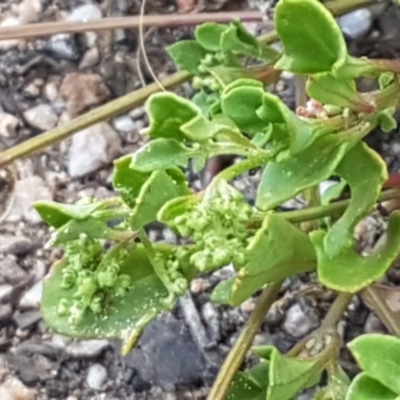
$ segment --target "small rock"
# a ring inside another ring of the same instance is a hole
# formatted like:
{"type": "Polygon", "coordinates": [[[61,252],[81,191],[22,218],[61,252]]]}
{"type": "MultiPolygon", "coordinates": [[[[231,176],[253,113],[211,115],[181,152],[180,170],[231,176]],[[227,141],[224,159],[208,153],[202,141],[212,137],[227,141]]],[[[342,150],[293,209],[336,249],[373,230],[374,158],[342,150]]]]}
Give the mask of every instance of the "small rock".
{"type": "Polygon", "coordinates": [[[18,286],[22,284],[28,280],[29,276],[26,271],[19,267],[19,265],[13,259],[7,258],[0,261],[0,284],[8,283],[14,286],[18,286]]]}
{"type": "Polygon", "coordinates": [[[295,337],[302,337],[308,333],[317,326],[317,321],[316,321],[306,313],[305,313],[300,305],[296,303],[287,310],[286,318],[283,323],[283,327],[287,333],[295,337]]]}
{"type": "Polygon", "coordinates": [[[33,209],[32,204],[39,200],[52,200],[52,193],[50,189],[42,178],[38,176],[30,176],[15,182],[14,193],[14,200],[11,208],[6,220],[12,222],[23,219],[31,223],[38,223],[42,221],[38,213],[33,209]]]}
{"type": "Polygon", "coordinates": [[[202,309],[202,315],[203,319],[207,325],[207,330],[210,338],[212,342],[216,343],[220,340],[221,336],[220,327],[220,320],[219,315],[214,305],[210,302],[206,302],[202,309]]]}
{"type": "Polygon", "coordinates": [[[33,285],[31,288],[26,291],[20,300],[19,305],[22,309],[26,309],[35,308],[39,306],[41,300],[43,288],[43,281],[41,280],[33,285]]]}
{"type": "Polygon", "coordinates": [[[42,319],[42,317],[41,313],[37,310],[32,310],[34,311],[29,311],[20,313],[14,316],[13,318],[17,324],[20,330],[24,330],[30,327],[42,319]]]}
{"type": "Polygon", "coordinates": [[[79,56],[79,51],[74,36],[69,34],[61,33],[51,36],[51,37],[48,43],[49,49],[52,53],[62,59],[71,60],[76,60],[79,56]]]}
{"type": "Polygon", "coordinates": [[[73,72],[66,75],[60,87],[60,94],[61,96],[67,104],[68,109],[71,115],[75,115],[89,107],[98,105],[110,97],[110,92],[103,82],[102,78],[96,74],[86,74],[73,72]]]}
{"type": "Polygon", "coordinates": [[[109,164],[120,154],[121,144],[121,140],[119,136],[108,123],[103,122],[92,126],[80,132],[73,136],[71,146],[69,150],[68,172],[71,177],[79,177],[95,171],[101,167],[109,164]]]}
{"type": "Polygon", "coordinates": [[[0,136],[7,138],[10,138],[16,136],[16,130],[18,126],[19,122],[19,120],[14,116],[10,114],[2,112],[0,112],[0,136]]]}
{"type": "Polygon", "coordinates": [[[83,56],[81,61],[78,68],[82,70],[88,68],[95,66],[99,61],[100,59],[100,53],[97,47],[93,47],[86,51],[86,52],[83,56]]]}
{"type": "MultiPolygon", "coordinates": [[[[31,251],[35,246],[33,242],[29,239],[25,237],[21,236],[4,235],[0,235],[0,252],[6,254],[23,255],[31,251]]],[[[0,265],[0,272],[1,270],[1,263],[0,265]]]]}
{"type": "Polygon", "coordinates": [[[24,0],[17,6],[18,10],[18,18],[21,24],[26,24],[31,23],[37,21],[42,11],[42,5],[41,0],[24,0]]]}
{"type": "Polygon", "coordinates": [[[51,81],[47,83],[44,88],[44,94],[49,101],[54,101],[57,99],[58,95],[58,89],[56,83],[52,81],[51,81]]]}
{"type": "Polygon", "coordinates": [[[253,311],[255,307],[255,300],[252,298],[250,298],[246,300],[240,305],[240,309],[245,312],[249,313],[253,311]]]}
{"type": "Polygon", "coordinates": [[[128,133],[133,131],[136,130],[136,125],[135,123],[129,115],[122,115],[115,118],[112,123],[114,128],[118,131],[124,133],[128,133]]]}
{"type": "Polygon", "coordinates": [[[90,366],[87,373],[86,380],[87,385],[92,389],[99,391],[102,389],[107,378],[107,369],[102,365],[97,363],[90,366]]]}
{"type": "Polygon", "coordinates": [[[380,320],[376,315],[375,313],[371,312],[368,316],[365,322],[364,328],[364,332],[367,334],[376,333],[385,333],[385,328],[380,320]]]}
{"type": "Polygon", "coordinates": [[[43,130],[50,130],[56,126],[58,121],[58,117],[50,105],[45,104],[41,104],[24,112],[24,116],[28,123],[34,127],[43,130]]]}
{"type": "Polygon", "coordinates": [[[33,99],[38,97],[41,93],[40,87],[34,82],[31,82],[23,88],[23,95],[27,98],[33,99]]]}
{"type": "Polygon", "coordinates": [[[372,15],[371,11],[367,8],[363,8],[351,12],[341,16],[337,18],[338,23],[344,34],[348,37],[352,39],[356,39],[366,34],[369,30],[372,24],[372,15]]]}
{"type": "Polygon", "coordinates": [[[99,356],[104,350],[110,346],[110,343],[106,340],[86,340],[82,341],[75,341],[67,345],[65,351],[70,357],[77,358],[93,358],[99,356]]]}
{"type": "Polygon", "coordinates": [[[102,18],[102,13],[100,8],[95,4],[85,4],[74,8],[67,18],[68,21],[75,22],[85,22],[102,18]]]}
{"type": "Polygon", "coordinates": [[[14,289],[12,285],[8,284],[2,284],[4,285],[0,285],[0,302],[5,302],[9,300],[14,289]]]}
{"type": "Polygon", "coordinates": [[[13,310],[12,306],[8,303],[4,304],[0,304],[0,322],[3,321],[7,320],[11,317],[13,310]]]}
{"type": "Polygon", "coordinates": [[[6,380],[1,383],[0,388],[0,399],[5,400],[33,400],[37,399],[37,394],[36,390],[27,388],[23,383],[16,378],[12,376],[8,376],[6,380]]]}
{"type": "MultiPolygon", "coordinates": [[[[0,43],[0,50],[6,50],[4,51],[10,50],[10,49],[24,44],[25,43],[23,40],[17,39],[11,39],[7,40],[1,40],[0,43]]],[[[18,18],[11,16],[6,18],[0,23],[0,28],[13,27],[22,25],[18,18]]]]}

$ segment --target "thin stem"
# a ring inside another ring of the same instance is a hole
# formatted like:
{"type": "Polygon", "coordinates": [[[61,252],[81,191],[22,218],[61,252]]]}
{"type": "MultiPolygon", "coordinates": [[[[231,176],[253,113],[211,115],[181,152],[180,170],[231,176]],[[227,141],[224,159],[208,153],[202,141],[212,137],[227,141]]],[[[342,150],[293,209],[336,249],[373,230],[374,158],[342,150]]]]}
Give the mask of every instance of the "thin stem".
{"type": "Polygon", "coordinates": [[[115,29],[129,29],[138,28],[142,22],[143,27],[175,27],[201,24],[207,22],[228,23],[237,18],[246,22],[257,22],[262,21],[263,17],[262,13],[255,11],[240,11],[236,12],[228,12],[188,14],[158,15],[147,15],[142,17],[142,21],[140,16],[118,17],[114,17],[84,22],[76,22],[60,21],[30,24],[13,27],[0,28],[0,40],[29,38],[29,39],[63,33],[75,33],[91,31],[101,31],[115,29]]]}
{"type": "Polygon", "coordinates": [[[247,352],[249,349],[264,319],[267,312],[273,303],[280,289],[282,282],[276,282],[276,283],[269,285],[263,292],[258,300],[256,305],[246,324],[242,330],[238,339],[225,360],[213,385],[207,397],[208,400],[224,400],[228,393],[231,382],[234,376],[239,369],[247,352]]]}
{"type": "MultiPolygon", "coordinates": [[[[151,95],[159,91],[159,87],[156,82],[143,88],[128,94],[93,110],[75,119],[64,126],[58,127],[38,136],[34,137],[0,153],[0,167],[4,166],[17,159],[31,154],[44,147],[52,145],[70,136],[74,133],[86,128],[97,123],[129,110],[141,104],[151,95]]],[[[183,71],[174,74],[161,81],[162,85],[166,88],[171,89],[181,84],[189,79],[190,74],[183,71]]]]}
{"type": "Polygon", "coordinates": [[[361,296],[363,299],[372,309],[377,315],[390,332],[392,334],[400,337],[400,321],[398,321],[398,316],[393,313],[386,303],[376,291],[373,287],[370,286],[361,291],[361,296]]]}
{"type": "Polygon", "coordinates": [[[344,292],[340,292],[333,303],[320,326],[319,330],[325,332],[335,330],[337,329],[337,325],[342,317],[353,297],[353,294],[348,293],[344,292]]]}

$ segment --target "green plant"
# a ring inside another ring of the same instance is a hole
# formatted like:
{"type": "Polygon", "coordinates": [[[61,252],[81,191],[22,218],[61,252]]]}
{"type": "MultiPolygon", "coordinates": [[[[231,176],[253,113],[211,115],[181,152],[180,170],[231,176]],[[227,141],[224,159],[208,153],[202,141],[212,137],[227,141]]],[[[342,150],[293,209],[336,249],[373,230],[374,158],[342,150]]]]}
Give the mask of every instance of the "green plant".
{"type": "MultiPolygon", "coordinates": [[[[207,23],[196,28],[194,40],[179,42],[167,49],[179,68],[192,74],[196,94],[190,101],[169,92],[153,94],[146,103],[150,124],[143,134],[150,139],[140,150],[115,162],[113,184],[118,197],[105,200],[87,199],[74,205],[40,202],[34,204],[42,219],[53,228],[52,244],[66,250],[63,259],[53,266],[45,283],[41,308],[45,320],[52,329],[63,334],[83,338],[96,337],[123,338],[125,354],[130,350],[147,324],[162,311],[171,309],[195,276],[232,263],[238,274],[217,286],[211,296],[214,301],[235,306],[266,286],[254,313],[210,393],[210,399],[291,399],[302,389],[316,385],[325,371],[329,384],[316,395],[318,399],[368,398],[358,394],[367,386],[377,391],[384,383],[360,362],[365,372],[352,383],[337,362],[340,341],[337,336],[336,326],[353,294],[368,287],[385,273],[400,253],[400,212],[390,214],[387,236],[374,253],[367,257],[356,253],[353,229],[374,207],[380,199],[398,197],[398,190],[381,192],[388,177],[385,162],[362,141],[365,136],[379,125],[385,132],[395,128],[394,112],[400,101],[399,63],[393,61],[351,57],[333,17],[318,0],[280,0],[275,13],[275,26],[285,49],[282,54],[254,38],[238,20],[226,25],[207,23]],[[236,373],[256,331],[279,289],[281,281],[292,275],[316,270],[320,283],[339,294],[321,327],[286,356],[269,346],[253,348],[261,362],[249,371],[236,373]],[[306,76],[307,92],[319,109],[316,115],[301,116],[290,110],[280,98],[265,91],[266,84],[274,82],[283,70],[306,76]],[[209,158],[224,154],[242,157],[241,161],[218,174],[204,191],[196,193],[190,188],[183,170],[190,165],[198,172],[209,158]],[[243,195],[229,183],[236,177],[254,168],[263,168],[255,206],[248,205],[243,195]],[[161,222],[185,238],[185,244],[152,243],[145,232],[146,225],[154,221],[161,222]],[[293,212],[278,212],[277,206],[300,194],[312,199],[310,208],[293,212]],[[354,80],[364,76],[379,80],[380,90],[360,94],[354,80]],[[332,176],[340,178],[338,185],[326,198],[318,199],[318,184],[332,176]],[[343,202],[332,201],[348,186],[351,198],[343,202]],[[256,61],[252,67],[245,66],[248,57],[256,61]],[[304,221],[315,221],[304,229],[304,221]],[[112,245],[107,251],[104,242],[112,245]]],[[[355,341],[350,347],[359,361],[358,348],[355,341]]],[[[391,349],[383,338],[378,345],[391,349]]]]}

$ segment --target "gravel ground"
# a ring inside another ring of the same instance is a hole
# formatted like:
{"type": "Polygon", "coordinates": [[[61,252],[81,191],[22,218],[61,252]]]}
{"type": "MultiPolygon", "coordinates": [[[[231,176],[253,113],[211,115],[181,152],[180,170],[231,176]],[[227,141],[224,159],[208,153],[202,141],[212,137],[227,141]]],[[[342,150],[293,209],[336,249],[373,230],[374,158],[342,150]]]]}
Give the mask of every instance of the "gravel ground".
{"type": "MultiPolygon", "coordinates": [[[[52,263],[60,257],[59,251],[43,247],[49,238],[49,231],[29,205],[37,199],[49,199],[70,203],[84,196],[103,198],[113,195],[111,184],[111,164],[113,159],[133,151],[141,145],[139,130],[148,123],[142,107],[104,123],[100,123],[79,133],[71,139],[0,171],[0,399],[168,399],[203,399],[220,365],[255,305],[255,299],[250,299],[236,309],[213,305],[208,298],[212,290],[221,280],[234,274],[230,266],[194,280],[187,295],[180,300],[173,312],[163,315],[149,325],[133,352],[124,358],[119,355],[120,343],[106,340],[77,341],[51,333],[42,320],[38,309],[44,276],[52,263]]],[[[68,35],[62,34],[41,40],[0,42],[0,150],[66,122],[87,110],[142,86],[152,80],[138,51],[138,35],[134,29],[111,32],[68,35]]],[[[286,280],[279,302],[274,304],[255,340],[255,344],[272,344],[287,352],[296,341],[317,327],[334,297],[315,284],[315,276],[309,274],[286,280]]],[[[36,21],[94,19],[114,15],[138,15],[139,0],[122,0],[95,2],[72,0],[4,0],[0,5],[0,27],[36,21]]],[[[374,10],[374,19],[366,29],[363,25],[368,17],[358,23],[364,28],[349,44],[352,54],[394,57],[398,52],[395,39],[399,36],[399,15],[392,10],[374,10]]],[[[146,36],[146,47],[151,65],[159,78],[176,70],[162,48],[178,40],[191,37],[192,28],[151,29],[146,36]]],[[[347,341],[363,332],[384,332],[385,328],[360,300],[355,297],[341,324],[341,333],[347,341]]],[[[398,132],[388,135],[376,131],[368,140],[386,159],[391,170],[398,172],[400,167],[400,140],[398,132]]],[[[196,5],[196,0],[148,0],[148,12],[161,14],[187,10],[196,5]]],[[[368,245],[385,227],[385,216],[376,213],[360,226],[359,237],[368,245]]],[[[224,7],[248,8],[264,2],[215,0],[204,2],[205,9],[210,11],[224,7]]],[[[294,106],[293,77],[285,76],[274,88],[290,106],[294,106]]],[[[249,201],[254,199],[257,178],[257,174],[236,180],[235,185],[246,193],[249,201]]],[[[171,231],[155,225],[150,233],[153,240],[177,240],[171,231]]],[[[399,271],[395,266],[384,281],[396,284],[399,280],[399,271]]],[[[345,351],[342,363],[348,371],[355,373],[355,367],[345,351]]],[[[189,96],[192,88],[187,84],[178,89],[180,94],[189,96]]],[[[262,25],[253,24],[248,27],[258,33],[262,25]]],[[[199,177],[193,177],[192,186],[200,186],[199,177]]],[[[308,392],[300,398],[309,398],[308,392]]]]}

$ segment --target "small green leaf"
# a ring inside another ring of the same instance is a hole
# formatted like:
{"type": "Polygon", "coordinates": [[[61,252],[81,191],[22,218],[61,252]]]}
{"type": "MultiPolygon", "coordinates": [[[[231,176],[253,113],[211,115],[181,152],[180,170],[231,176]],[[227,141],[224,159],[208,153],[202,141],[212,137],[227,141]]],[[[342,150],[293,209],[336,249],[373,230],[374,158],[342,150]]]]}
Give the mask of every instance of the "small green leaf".
{"type": "Polygon", "coordinates": [[[137,152],[133,154],[132,159],[131,168],[132,168],[141,172],[150,172],[177,166],[183,167],[187,167],[188,161],[188,151],[180,142],[175,139],[159,138],[149,142],[140,148],[137,152]]]}
{"type": "MultiPolygon", "coordinates": [[[[216,52],[220,51],[221,47],[221,38],[223,33],[228,29],[229,29],[229,25],[220,24],[212,22],[208,22],[200,25],[196,27],[195,32],[195,37],[197,42],[207,51],[216,52]]],[[[191,53],[187,53],[186,56],[187,56],[191,53]]]]}
{"type": "Polygon", "coordinates": [[[236,373],[235,377],[231,384],[227,398],[227,400],[266,400],[266,393],[268,382],[268,362],[262,361],[254,367],[244,372],[240,371],[236,373]]]}
{"type": "Polygon", "coordinates": [[[50,201],[38,201],[33,204],[33,206],[44,221],[49,225],[53,227],[58,228],[62,226],[73,219],[78,220],[83,220],[89,217],[97,210],[103,206],[101,201],[87,204],[76,204],[72,205],[68,204],[62,204],[50,201]]]}
{"type": "Polygon", "coordinates": [[[69,262],[65,259],[54,265],[44,283],[41,311],[44,319],[50,328],[61,334],[78,338],[119,338],[126,339],[133,330],[141,329],[160,312],[170,308],[172,304],[167,304],[163,301],[168,297],[168,292],[157,276],[144,250],[140,245],[136,246],[132,244],[133,248],[120,267],[120,273],[129,275],[132,281],[131,286],[124,296],[113,297],[103,313],[97,315],[87,310],[81,322],[77,325],[69,323],[67,316],[61,317],[58,311],[58,307],[62,299],[66,299],[68,305],[74,301],[73,296],[75,292],[74,288],[68,289],[62,289],[62,272],[69,262]]]}
{"type": "Polygon", "coordinates": [[[336,77],[330,73],[312,75],[308,80],[306,88],[308,95],[314,99],[324,104],[333,105],[346,108],[346,107],[359,112],[369,113],[374,111],[375,106],[364,99],[360,93],[356,89],[356,85],[354,79],[345,79],[336,77]]]}
{"type": "Polygon", "coordinates": [[[202,46],[194,40],[184,40],[167,47],[167,51],[179,69],[184,70],[196,76],[199,72],[198,67],[205,56],[206,52],[202,46]]]}
{"type": "Polygon", "coordinates": [[[331,289],[345,292],[354,293],[362,289],[383,276],[391,265],[397,258],[400,252],[400,212],[393,212],[390,216],[386,241],[376,254],[366,257],[359,254],[352,248],[348,248],[332,259],[327,255],[324,246],[325,233],[322,231],[315,231],[310,234],[311,241],[313,242],[317,253],[318,265],[317,269],[318,273],[318,277],[321,283],[331,289]]]}
{"type": "Polygon", "coordinates": [[[150,121],[150,126],[142,133],[155,138],[172,138],[181,141],[186,138],[180,128],[184,124],[201,113],[201,110],[196,107],[190,100],[185,99],[171,92],[155,93],[150,97],[146,104],[146,108],[150,121]]]}
{"type": "MultiPolygon", "coordinates": [[[[345,400],[396,400],[397,398],[396,394],[378,381],[372,378],[366,373],[360,373],[355,377],[350,386],[346,394],[345,400]]],[[[362,337],[366,335],[360,336],[362,337]]]]}
{"type": "Polygon", "coordinates": [[[356,224],[372,210],[379,196],[383,184],[388,177],[386,164],[376,152],[371,149],[364,143],[360,142],[347,153],[335,171],[350,186],[351,194],[351,198],[349,206],[341,217],[330,229],[324,239],[324,245],[326,253],[329,257],[336,257],[345,247],[353,246],[353,232],[356,224]]]}
{"type": "Polygon", "coordinates": [[[392,336],[380,334],[370,334],[359,336],[347,345],[359,365],[369,377],[377,381],[398,395],[400,394],[400,339],[392,336]]]}
{"type": "Polygon", "coordinates": [[[263,172],[260,184],[257,193],[256,206],[263,211],[271,209],[292,198],[305,189],[316,185],[322,181],[329,178],[333,173],[348,150],[355,145],[358,136],[354,133],[352,136],[344,132],[339,134],[333,134],[325,136],[315,141],[312,145],[302,152],[292,157],[281,162],[272,162],[267,165],[263,172]]]}
{"type": "Polygon", "coordinates": [[[132,156],[128,155],[114,161],[113,184],[114,188],[128,206],[132,208],[136,205],[136,200],[140,193],[142,187],[151,174],[138,171],[131,168],[132,156]]]}
{"type": "Polygon", "coordinates": [[[312,74],[324,72],[333,72],[342,66],[346,60],[347,56],[347,51],[346,44],[340,29],[331,13],[327,10],[323,4],[316,0],[280,0],[275,10],[275,26],[284,47],[284,55],[280,58],[276,64],[276,68],[289,71],[300,74],[312,74]]]}
{"type": "Polygon", "coordinates": [[[153,172],[142,187],[136,201],[136,204],[133,210],[131,221],[132,229],[137,229],[153,221],[157,221],[157,215],[162,206],[167,202],[172,199],[191,193],[186,184],[182,185],[184,174],[180,170],[171,168],[171,169],[165,171],[161,170],[153,172]]]}
{"type": "Polygon", "coordinates": [[[160,209],[157,215],[157,220],[163,223],[169,224],[173,223],[174,219],[179,216],[191,210],[195,206],[200,203],[201,199],[198,195],[192,194],[175,198],[165,203],[160,209]]]}
{"type": "Polygon", "coordinates": [[[267,400],[291,400],[302,390],[315,385],[319,382],[321,374],[326,366],[326,362],[319,356],[308,359],[299,359],[282,355],[274,346],[260,346],[258,347],[253,347],[253,351],[263,359],[269,360],[269,382],[267,396],[267,400]]]}

